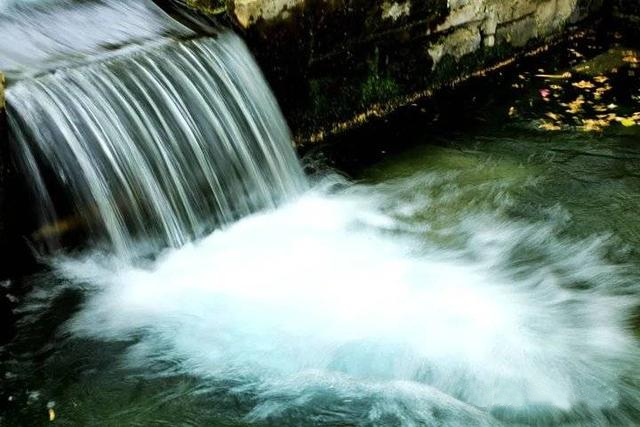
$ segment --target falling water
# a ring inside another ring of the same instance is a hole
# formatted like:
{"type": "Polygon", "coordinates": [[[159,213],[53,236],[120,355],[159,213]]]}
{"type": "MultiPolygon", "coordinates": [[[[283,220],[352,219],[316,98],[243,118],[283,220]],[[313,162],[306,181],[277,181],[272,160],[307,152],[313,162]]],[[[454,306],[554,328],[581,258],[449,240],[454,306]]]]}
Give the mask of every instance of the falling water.
{"type": "MultiPolygon", "coordinates": [[[[637,281],[604,254],[618,243],[610,236],[570,237],[571,216],[560,205],[525,219],[504,214],[514,210],[513,194],[524,189],[537,196],[541,190],[531,178],[552,170],[522,170],[534,155],[510,165],[463,159],[456,149],[441,156],[445,171],[399,161],[403,176],[375,185],[354,185],[330,175],[313,186],[304,177],[279,108],[245,46],[235,35],[223,32],[214,38],[199,38],[145,1],[82,1],[0,2],[0,69],[9,70],[8,109],[14,148],[41,212],[41,230],[56,229],[70,218],[85,227],[91,245],[84,252],[49,256],[51,271],[34,280],[34,290],[19,309],[21,334],[8,348],[21,359],[12,361],[6,383],[24,380],[23,407],[45,410],[43,395],[62,421],[78,424],[177,425],[398,425],[402,426],[549,425],[631,425],[638,417],[638,341],[626,330],[638,291],[637,281]],[[140,260],[141,247],[157,256],[140,260]],[[49,325],[68,313],[55,332],[49,325]],[[492,176],[499,167],[510,171],[492,176]]],[[[437,151],[427,158],[437,163],[437,151]]],[[[19,410],[13,419],[25,421],[19,410]]]]}
{"type": "MultiPolygon", "coordinates": [[[[9,120],[16,146],[41,206],[43,226],[52,225],[61,220],[51,185],[62,187],[73,209],[67,215],[83,221],[94,241],[108,241],[119,254],[133,254],[134,246],[177,247],[219,225],[227,224],[256,210],[275,207],[280,201],[300,191],[305,185],[300,165],[295,156],[286,124],[258,68],[240,39],[228,32],[217,37],[182,41],[166,40],[159,45],[139,47],[122,55],[77,67],[70,67],[16,82],[8,90],[9,120]]],[[[82,48],[92,41],[82,40],[82,48]]]]}

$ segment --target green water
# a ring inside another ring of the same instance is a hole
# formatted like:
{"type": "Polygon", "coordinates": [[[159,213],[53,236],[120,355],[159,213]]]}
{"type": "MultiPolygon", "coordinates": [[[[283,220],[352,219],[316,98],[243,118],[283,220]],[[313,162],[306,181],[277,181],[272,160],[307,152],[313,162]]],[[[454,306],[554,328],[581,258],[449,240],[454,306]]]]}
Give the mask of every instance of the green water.
{"type": "Polygon", "coordinates": [[[572,45],[552,49],[552,54],[528,60],[524,65],[493,78],[490,83],[474,81],[460,89],[449,99],[447,94],[441,97],[410,108],[395,119],[374,129],[357,132],[358,144],[338,153],[336,163],[360,182],[378,184],[428,174],[436,178],[437,186],[430,182],[421,188],[407,187],[406,194],[413,198],[435,198],[438,203],[425,203],[426,209],[417,214],[417,218],[444,228],[472,212],[490,212],[509,219],[544,220],[552,212],[564,212],[568,219],[565,232],[574,236],[611,235],[635,255],[640,241],[640,231],[635,220],[639,205],[640,120],[624,125],[619,121],[640,111],[640,68],[632,59],[639,53],[621,40],[607,42],[588,37],[572,45]],[[584,124],[613,113],[617,118],[594,130],[585,128],[584,124]],[[569,112],[570,104],[580,97],[585,99],[579,111],[569,112]],[[367,145],[372,152],[352,162],[356,150],[366,151],[367,145]],[[543,129],[544,123],[558,123],[560,128],[556,130],[543,129]],[[593,88],[582,89],[576,86],[585,81],[593,84],[593,88]],[[443,118],[431,111],[444,108],[443,118]],[[595,97],[595,91],[606,86],[601,96],[595,97]],[[555,78],[567,72],[572,72],[569,78],[555,78]],[[546,99],[541,94],[541,90],[550,90],[546,99]],[[554,78],[536,77],[548,74],[554,78]]]}
{"type": "Polygon", "coordinates": [[[488,130],[472,135],[452,135],[430,138],[430,145],[412,149],[383,161],[363,173],[362,178],[368,182],[380,183],[428,171],[440,181],[438,185],[412,188],[410,197],[419,197],[421,190],[440,203],[428,207],[418,214],[420,219],[445,227],[471,211],[479,212],[490,211],[506,218],[542,220],[552,211],[563,211],[570,219],[566,232],[578,236],[588,236],[594,234],[611,234],[632,248],[638,247],[640,237],[636,219],[640,201],[640,177],[636,172],[640,164],[639,132],[632,130],[614,130],[607,135],[597,136],[570,133],[548,134],[524,129],[488,130]]]}
{"type": "MultiPolygon", "coordinates": [[[[640,83],[625,46],[603,58],[610,44],[582,50],[599,64],[581,72],[574,69],[585,61],[563,47],[561,60],[547,58],[497,78],[495,90],[473,99],[463,91],[453,103],[463,101],[460,110],[450,109],[445,117],[433,116],[430,105],[415,106],[389,121],[349,136],[351,146],[309,155],[307,160],[320,175],[327,175],[327,162],[335,164],[355,185],[330,177],[337,183],[319,191],[323,200],[375,200],[375,212],[394,221],[362,220],[365,228],[374,230],[360,247],[368,257],[392,249],[378,245],[380,236],[411,240],[410,252],[479,267],[488,278],[523,282],[539,274],[545,280],[556,281],[562,293],[531,293],[531,334],[538,338],[554,328],[544,321],[560,319],[564,328],[596,341],[588,327],[597,325],[598,316],[572,318],[573,306],[589,301],[588,309],[596,310],[600,301],[621,305],[620,313],[632,306],[621,325],[634,333],[638,330],[635,317],[640,271],[640,123],[630,126],[629,119],[640,107],[640,83]],[[594,131],[585,131],[584,122],[604,113],[593,109],[601,104],[622,119],[594,131]],[[579,111],[568,113],[569,104],[581,95],[587,100],[579,111]],[[539,128],[550,112],[560,130],[539,128]],[[543,78],[535,74],[560,74],[573,69],[570,79],[543,78]],[[583,81],[594,82],[591,94],[573,85],[583,81]],[[596,100],[592,93],[607,82],[612,86],[596,100]],[[544,296],[559,302],[539,311],[534,306],[545,306],[544,296]],[[374,249],[364,251],[369,240],[374,249]]],[[[328,365],[357,379],[318,380],[319,374],[295,387],[283,380],[262,383],[259,372],[220,373],[185,350],[176,357],[176,343],[161,341],[145,363],[129,363],[148,346],[153,324],[116,337],[77,333],[66,321],[89,307],[95,290],[89,285],[68,285],[74,280],[49,272],[22,279],[35,290],[18,304],[18,336],[2,349],[1,426],[64,425],[146,426],[151,425],[491,425],[631,425],[639,420],[637,402],[640,395],[637,344],[585,347],[585,369],[602,368],[602,376],[594,371],[596,387],[583,377],[584,389],[601,390],[579,397],[593,404],[579,400],[570,407],[550,407],[546,404],[508,407],[501,396],[494,405],[483,405],[481,380],[466,371],[452,385],[436,381],[434,373],[388,375],[403,381],[430,384],[453,398],[426,398],[405,384],[390,389],[384,375],[397,369],[390,361],[403,358],[394,351],[356,348],[353,355],[328,365]]],[[[548,346],[562,356],[552,361],[582,360],[575,341],[549,332],[548,346]]],[[[340,261],[341,245],[350,244],[341,231],[328,251],[340,254],[319,260],[322,270],[349,270],[340,261]]],[[[315,331],[310,326],[294,339],[277,345],[295,347],[315,331]]],[[[304,263],[301,258],[319,255],[283,251],[289,263],[304,263]]],[[[268,357],[268,337],[251,350],[268,357]]],[[[251,323],[243,333],[260,337],[260,322],[251,323]]],[[[565,367],[548,365],[549,376],[565,367]]],[[[211,351],[204,341],[196,354],[211,351]]],[[[474,336],[461,334],[459,340],[473,341],[474,336]]],[[[284,235],[272,251],[288,242],[284,235]]],[[[367,260],[352,260],[358,266],[367,266],[367,260]]],[[[326,242],[313,234],[309,242],[326,242]]],[[[317,349],[310,339],[309,353],[317,349]]],[[[359,275],[347,276],[354,284],[359,275]]],[[[116,300],[113,310],[125,302],[116,300]]],[[[133,310],[131,324],[138,321],[133,310]]],[[[260,311],[260,303],[250,309],[260,311]]]]}

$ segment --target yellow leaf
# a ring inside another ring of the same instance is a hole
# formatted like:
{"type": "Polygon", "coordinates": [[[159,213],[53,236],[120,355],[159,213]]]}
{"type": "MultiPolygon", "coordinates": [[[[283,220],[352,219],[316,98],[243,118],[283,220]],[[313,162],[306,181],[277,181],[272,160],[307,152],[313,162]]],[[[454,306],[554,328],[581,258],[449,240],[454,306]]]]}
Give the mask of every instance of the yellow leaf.
{"type": "Polygon", "coordinates": [[[636,123],[633,118],[622,118],[620,121],[620,122],[623,126],[628,127],[635,126],[636,124],[636,123]]]}
{"type": "Polygon", "coordinates": [[[582,80],[582,81],[575,83],[577,82],[572,83],[573,86],[582,89],[589,89],[594,87],[594,84],[588,81],[582,80]]]}
{"type": "Polygon", "coordinates": [[[597,115],[598,119],[608,122],[617,121],[618,121],[622,120],[615,115],[617,114],[611,113],[607,114],[599,114],[597,115]]]}
{"type": "Polygon", "coordinates": [[[50,408],[48,409],[49,421],[52,422],[56,419],[56,414],[54,409],[53,408],[50,408]]]}
{"type": "Polygon", "coordinates": [[[600,75],[595,77],[594,76],[594,81],[596,81],[598,83],[604,83],[609,80],[609,78],[605,76],[600,75]]]}
{"type": "Polygon", "coordinates": [[[577,57],[580,58],[584,57],[584,55],[574,49],[570,49],[568,50],[572,53],[577,57]]]}
{"type": "Polygon", "coordinates": [[[581,95],[573,101],[566,105],[568,106],[567,112],[572,114],[576,114],[581,111],[582,107],[582,106],[585,102],[584,97],[581,95]]]}
{"type": "Polygon", "coordinates": [[[554,120],[559,120],[560,118],[561,117],[552,112],[547,112],[545,115],[550,118],[554,120]]]}
{"type": "Polygon", "coordinates": [[[538,128],[543,129],[549,131],[558,131],[562,129],[561,126],[558,125],[551,122],[546,121],[542,121],[538,126],[538,128]]]}
{"type": "Polygon", "coordinates": [[[609,122],[605,120],[585,119],[581,127],[582,131],[587,132],[599,132],[603,130],[603,128],[608,126],[609,122]]]}

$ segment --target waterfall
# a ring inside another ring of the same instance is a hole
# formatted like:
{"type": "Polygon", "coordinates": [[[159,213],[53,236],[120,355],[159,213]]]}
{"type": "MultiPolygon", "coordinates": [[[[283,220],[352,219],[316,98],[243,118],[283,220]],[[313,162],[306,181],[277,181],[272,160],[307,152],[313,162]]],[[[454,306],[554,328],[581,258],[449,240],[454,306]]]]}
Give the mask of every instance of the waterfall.
{"type": "MultiPolygon", "coordinates": [[[[60,2],[64,13],[73,15],[79,25],[83,10],[92,17],[97,7],[114,11],[128,9],[136,13],[125,15],[124,27],[110,22],[98,26],[95,34],[112,44],[124,38],[121,29],[131,27],[135,19],[142,21],[133,31],[137,41],[157,35],[157,39],[120,47],[114,52],[100,47],[91,36],[87,38],[52,32],[62,21],[58,18],[51,20],[52,30],[34,32],[47,40],[35,66],[31,60],[14,67],[16,77],[7,92],[9,126],[17,155],[38,201],[42,227],[54,227],[62,221],[79,222],[95,245],[105,244],[117,253],[128,257],[139,253],[141,246],[153,250],[167,246],[176,247],[258,210],[271,208],[305,188],[305,178],[292,146],[289,132],[277,104],[250,53],[238,37],[228,32],[209,38],[197,38],[162,14],[155,6],[142,2],[134,6],[120,1],[80,3],[77,9],[69,9],[67,2],[60,2]],[[52,72],[43,71],[76,42],[84,57],[73,56],[70,62],[52,72]],[[110,24],[117,30],[105,37],[110,24]]],[[[38,12],[30,14],[29,28],[42,28],[48,21],[33,23],[33,15],[55,16],[53,12],[38,12]]],[[[44,46],[39,40],[28,40],[24,43],[32,50],[44,46]]]]}
{"type": "MultiPolygon", "coordinates": [[[[0,0],[0,69],[8,74],[7,108],[13,153],[40,215],[33,242],[48,243],[53,256],[43,258],[48,269],[19,280],[29,291],[16,308],[16,339],[0,347],[0,399],[9,411],[0,413],[0,425],[40,424],[50,420],[63,425],[335,425],[370,426],[638,425],[640,402],[637,330],[638,280],[635,234],[617,234],[618,221],[600,229],[609,217],[595,215],[592,187],[620,190],[616,200],[635,199],[633,182],[610,176],[586,185],[575,178],[613,166],[632,169],[636,158],[605,155],[616,146],[606,137],[596,151],[582,152],[583,140],[567,134],[557,142],[531,135],[529,124],[515,135],[500,130],[435,144],[379,164],[372,183],[352,184],[330,173],[309,188],[279,107],[241,39],[224,30],[214,37],[199,37],[146,0],[0,0]],[[67,229],[79,230],[91,250],[69,253],[67,229]],[[573,162],[574,151],[590,158],[616,157],[593,163],[573,162]],[[573,161],[559,163],[548,155],[562,150],[573,161]],[[560,200],[576,188],[581,195],[560,200]]],[[[394,138],[426,138],[420,125],[412,133],[394,132],[394,138]]],[[[635,201],[613,206],[633,209],[635,201]]],[[[12,286],[0,281],[0,294],[12,286]]]]}

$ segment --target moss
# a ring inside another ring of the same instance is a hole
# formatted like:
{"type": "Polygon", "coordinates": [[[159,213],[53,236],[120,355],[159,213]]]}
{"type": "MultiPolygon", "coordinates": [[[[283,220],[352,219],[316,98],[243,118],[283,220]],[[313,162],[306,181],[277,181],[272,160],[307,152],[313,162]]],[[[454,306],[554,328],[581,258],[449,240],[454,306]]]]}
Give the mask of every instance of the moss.
{"type": "Polygon", "coordinates": [[[226,11],[227,7],[225,0],[186,0],[186,4],[190,7],[202,10],[204,12],[210,14],[217,14],[223,11],[226,11]]]}
{"type": "Polygon", "coordinates": [[[309,84],[309,88],[311,108],[311,116],[316,117],[323,115],[328,111],[330,111],[332,102],[328,95],[326,88],[326,82],[319,80],[312,80],[309,84]]]}
{"type": "Polygon", "coordinates": [[[312,79],[309,83],[309,96],[310,108],[301,115],[296,122],[306,128],[311,128],[325,125],[327,122],[336,121],[351,114],[359,108],[358,102],[360,98],[359,89],[351,82],[343,79],[328,77],[312,79]]]}
{"type": "Polygon", "coordinates": [[[372,75],[362,84],[361,97],[362,106],[365,107],[377,102],[383,102],[391,99],[397,96],[401,93],[401,87],[395,80],[389,77],[383,77],[376,75],[372,75]]]}

